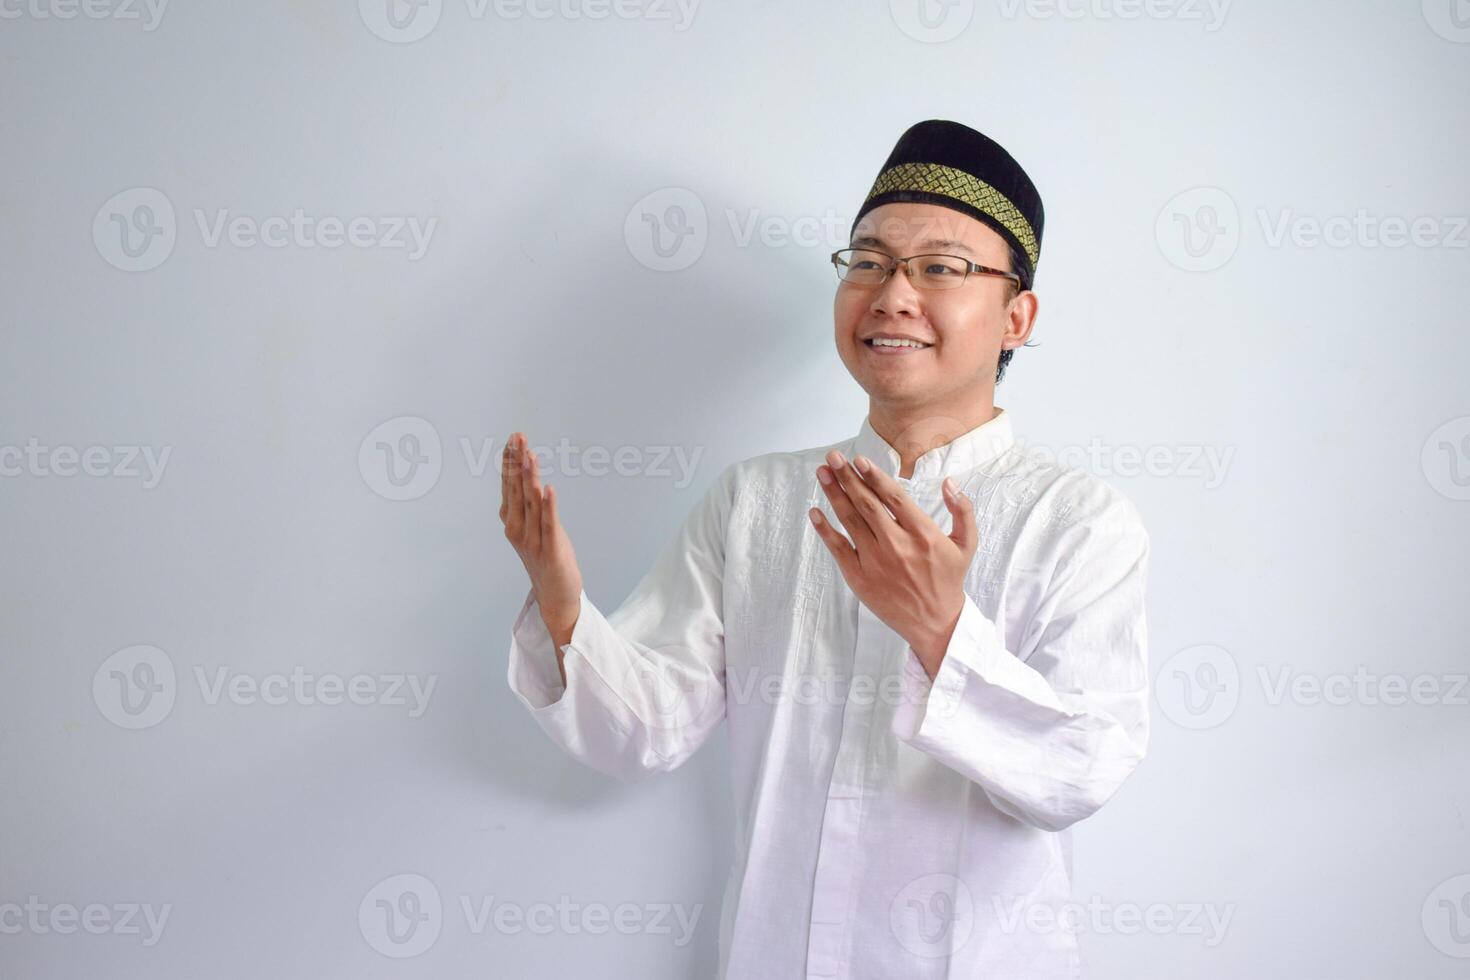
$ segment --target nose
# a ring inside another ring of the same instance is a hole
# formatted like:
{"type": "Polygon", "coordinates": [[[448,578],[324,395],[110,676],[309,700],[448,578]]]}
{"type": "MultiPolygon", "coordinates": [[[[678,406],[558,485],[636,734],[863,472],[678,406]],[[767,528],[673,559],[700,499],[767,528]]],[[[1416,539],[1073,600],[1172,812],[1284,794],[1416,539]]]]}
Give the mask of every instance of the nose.
{"type": "Polygon", "coordinates": [[[899,263],[896,267],[874,294],[869,310],[875,316],[898,315],[916,316],[919,312],[919,294],[910,281],[907,272],[907,263],[899,263]]]}

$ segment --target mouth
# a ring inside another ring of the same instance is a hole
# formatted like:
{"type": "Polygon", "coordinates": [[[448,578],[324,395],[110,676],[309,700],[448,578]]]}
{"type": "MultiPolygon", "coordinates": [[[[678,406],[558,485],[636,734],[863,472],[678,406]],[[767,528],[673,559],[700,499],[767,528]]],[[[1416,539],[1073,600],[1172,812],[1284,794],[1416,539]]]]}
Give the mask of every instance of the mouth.
{"type": "Polygon", "coordinates": [[[878,356],[897,356],[914,355],[928,350],[934,345],[910,340],[897,340],[881,338],[869,338],[862,341],[863,345],[878,356]]]}

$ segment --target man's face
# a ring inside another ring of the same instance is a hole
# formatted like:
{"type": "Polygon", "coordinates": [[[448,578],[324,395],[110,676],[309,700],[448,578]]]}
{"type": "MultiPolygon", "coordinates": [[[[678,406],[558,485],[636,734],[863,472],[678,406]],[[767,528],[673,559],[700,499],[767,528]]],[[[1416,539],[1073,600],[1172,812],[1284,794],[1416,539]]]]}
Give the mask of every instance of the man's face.
{"type": "MultiPolygon", "coordinates": [[[[1035,311],[1033,293],[1011,301],[1012,283],[1004,278],[971,274],[956,288],[938,290],[915,288],[901,266],[879,287],[840,282],[834,300],[835,338],[839,355],[854,378],[876,403],[897,408],[962,401],[979,386],[992,389],[1000,350],[1025,342],[1035,311]],[[905,337],[930,345],[922,349],[873,347],[875,336],[905,337]]],[[[869,247],[898,257],[930,253],[953,254],[994,269],[1009,270],[1008,250],[1002,237],[982,222],[950,208],[921,203],[890,203],[869,211],[854,230],[851,247],[869,247]]]]}

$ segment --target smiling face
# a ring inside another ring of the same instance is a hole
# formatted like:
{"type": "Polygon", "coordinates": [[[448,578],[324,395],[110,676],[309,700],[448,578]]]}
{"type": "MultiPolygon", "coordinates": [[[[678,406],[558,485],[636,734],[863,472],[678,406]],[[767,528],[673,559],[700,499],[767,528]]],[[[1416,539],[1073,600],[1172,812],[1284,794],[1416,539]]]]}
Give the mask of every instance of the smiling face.
{"type": "MultiPolygon", "coordinates": [[[[869,395],[873,413],[886,416],[925,413],[968,419],[992,405],[999,351],[1024,344],[1034,323],[1037,299],[1029,290],[1013,298],[1014,286],[1005,278],[971,273],[957,288],[935,290],[914,287],[900,265],[880,286],[866,286],[840,282],[834,300],[835,338],[839,356],[856,381],[869,395]],[[903,337],[927,345],[920,349],[874,345],[874,339],[903,337]]],[[[1006,241],[980,220],[950,208],[922,203],[888,203],[866,213],[854,231],[850,246],[873,248],[897,257],[933,253],[952,254],[994,269],[1011,270],[1006,241]]]]}

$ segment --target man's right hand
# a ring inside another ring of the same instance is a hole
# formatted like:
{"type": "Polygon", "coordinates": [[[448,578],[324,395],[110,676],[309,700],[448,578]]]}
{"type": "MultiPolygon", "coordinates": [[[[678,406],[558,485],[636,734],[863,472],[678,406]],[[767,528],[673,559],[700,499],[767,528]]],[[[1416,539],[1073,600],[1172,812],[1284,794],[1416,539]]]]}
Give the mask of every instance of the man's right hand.
{"type": "Polygon", "coordinates": [[[531,581],[543,619],[556,645],[558,664],[565,684],[561,647],[569,642],[580,612],[582,580],[571,541],[559,521],[555,491],[551,485],[540,486],[538,460],[529,450],[523,433],[515,432],[508,441],[502,457],[502,500],[499,513],[505,528],[505,536],[518,553],[531,581]]]}

